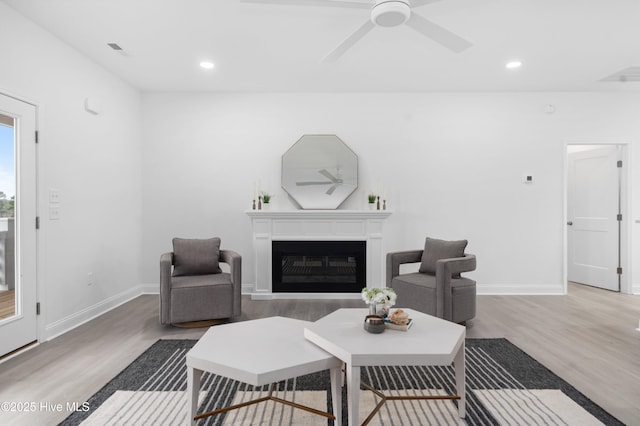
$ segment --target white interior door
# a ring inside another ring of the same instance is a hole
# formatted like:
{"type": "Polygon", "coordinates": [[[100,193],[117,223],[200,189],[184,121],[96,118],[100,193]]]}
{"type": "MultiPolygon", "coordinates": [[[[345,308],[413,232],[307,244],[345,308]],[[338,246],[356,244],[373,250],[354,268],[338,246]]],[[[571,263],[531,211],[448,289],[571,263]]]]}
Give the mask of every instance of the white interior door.
{"type": "Polygon", "coordinates": [[[619,291],[619,277],[617,270],[619,263],[619,235],[618,231],[619,195],[619,169],[618,165],[619,151],[617,146],[611,145],[568,153],[568,203],[567,207],[568,217],[568,280],[610,290],[619,291]]]}
{"type": "Polygon", "coordinates": [[[0,147],[0,226],[0,254],[0,295],[4,296],[3,301],[5,315],[0,316],[0,356],[33,342],[37,339],[36,302],[36,231],[35,227],[36,207],[36,146],[35,142],[36,122],[36,108],[32,105],[8,96],[0,94],[0,130],[3,140],[0,147]]]}

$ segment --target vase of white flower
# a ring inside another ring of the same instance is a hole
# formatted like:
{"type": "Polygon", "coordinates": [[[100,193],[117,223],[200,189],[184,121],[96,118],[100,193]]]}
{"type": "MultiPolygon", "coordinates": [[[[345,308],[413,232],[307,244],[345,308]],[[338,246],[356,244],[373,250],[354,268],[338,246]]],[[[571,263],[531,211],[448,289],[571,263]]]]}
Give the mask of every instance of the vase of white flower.
{"type": "Polygon", "coordinates": [[[369,315],[376,315],[377,313],[377,304],[373,303],[370,303],[369,306],[369,315]]]}
{"type": "Polygon", "coordinates": [[[397,296],[393,289],[385,287],[386,288],[362,288],[361,295],[363,301],[369,305],[369,313],[373,315],[377,314],[378,305],[382,305],[384,310],[388,311],[389,308],[395,305],[397,296]]]}

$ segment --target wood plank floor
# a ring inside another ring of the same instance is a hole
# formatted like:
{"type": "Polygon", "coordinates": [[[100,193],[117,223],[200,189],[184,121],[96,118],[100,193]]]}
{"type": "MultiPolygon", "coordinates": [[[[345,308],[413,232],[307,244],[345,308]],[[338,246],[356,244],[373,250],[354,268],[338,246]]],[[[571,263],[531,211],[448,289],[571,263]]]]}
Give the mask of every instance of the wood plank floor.
{"type": "Polygon", "coordinates": [[[4,290],[0,291],[0,319],[11,317],[15,314],[15,290],[13,289],[11,290],[4,290]]]}
{"type": "MultiPolygon", "coordinates": [[[[627,425],[640,425],[640,334],[636,330],[640,316],[640,297],[622,294],[571,284],[568,296],[478,296],[478,316],[467,324],[468,337],[505,337],[563,378],[627,425]]],[[[206,329],[185,329],[163,326],[158,323],[158,296],[145,294],[88,323],[5,362],[0,365],[0,401],[36,402],[39,409],[30,413],[0,413],[0,425],[55,425],[67,416],[66,408],[59,412],[39,408],[41,403],[62,404],[85,401],[159,338],[198,339],[206,329]]],[[[278,315],[308,320],[315,320],[340,307],[363,307],[359,300],[337,301],[320,300],[254,301],[244,297],[242,320],[278,315]]]]}

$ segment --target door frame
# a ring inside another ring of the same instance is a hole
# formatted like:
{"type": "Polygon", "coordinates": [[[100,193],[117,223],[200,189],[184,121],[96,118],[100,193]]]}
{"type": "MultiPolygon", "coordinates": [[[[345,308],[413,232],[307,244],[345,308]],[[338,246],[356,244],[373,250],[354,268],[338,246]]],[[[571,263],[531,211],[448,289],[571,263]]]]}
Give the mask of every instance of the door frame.
{"type": "MultiPolygon", "coordinates": [[[[40,187],[41,183],[39,146],[42,138],[41,137],[40,127],[42,110],[40,103],[28,97],[13,92],[0,86],[0,95],[12,98],[18,101],[31,105],[35,108],[35,129],[38,134],[38,142],[35,148],[35,201],[36,217],[40,217],[40,187]]],[[[41,257],[40,231],[39,228],[36,232],[35,264],[36,266],[35,276],[36,296],[37,303],[41,301],[40,297],[45,293],[40,279],[41,275],[41,257]]],[[[8,356],[5,356],[0,363],[2,363],[26,351],[34,348],[40,344],[42,336],[45,336],[45,325],[44,316],[41,309],[40,314],[36,314],[36,343],[17,351],[8,356]]],[[[34,227],[35,225],[35,217],[34,220],[34,227]]],[[[42,225],[42,220],[39,224],[42,225]]]]}
{"type": "Polygon", "coordinates": [[[629,234],[632,218],[630,210],[631,190],[631,182],[629,178],[632,166],[631,161],[631,151],[632,147],[629,142],[576,141],[565,141],[563,145],[563,216],[562,221],[563,243],[563,273],[562,277],[563,281],[563,294],[567,294],[568,290],[568,231],[567,227],[568,215],[568,195],[569,173],[568,148],[572,145],[609,145],[622,147],[620,155],[623,162],[621,177],[621,186],[620,190],[621,198],[621,213],[623,219],[621,223],[620,252],[621,266],[623,271],[620,281],[620,293],[633,294],[632,289],[632,268],[628,260],[632,258],[632,250],[631,239],[629,234]]]}

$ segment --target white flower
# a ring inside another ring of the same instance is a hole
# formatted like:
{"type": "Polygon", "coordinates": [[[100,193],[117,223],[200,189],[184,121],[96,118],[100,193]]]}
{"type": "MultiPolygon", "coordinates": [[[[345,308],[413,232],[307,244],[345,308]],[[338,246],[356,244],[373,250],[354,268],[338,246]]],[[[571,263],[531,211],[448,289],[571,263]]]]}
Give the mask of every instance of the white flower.
{"type": "Polygon", "coordinates": [[[388,308],[394,306],[397,298],[397,296],[393,289],[384,287],[386,288],[379,289],[381,288],[363,288],[361,294],[362,299],[368,304],[381,304],[388,308]]]}
{"type": "Polygon", "coordinates": [[[397,297],[396,293],[391,289],[391,291],[387,292],[386,295],[387,299],[385,302],[385,306],[387,307],[391,307],[395,305],[397,297]]]}

